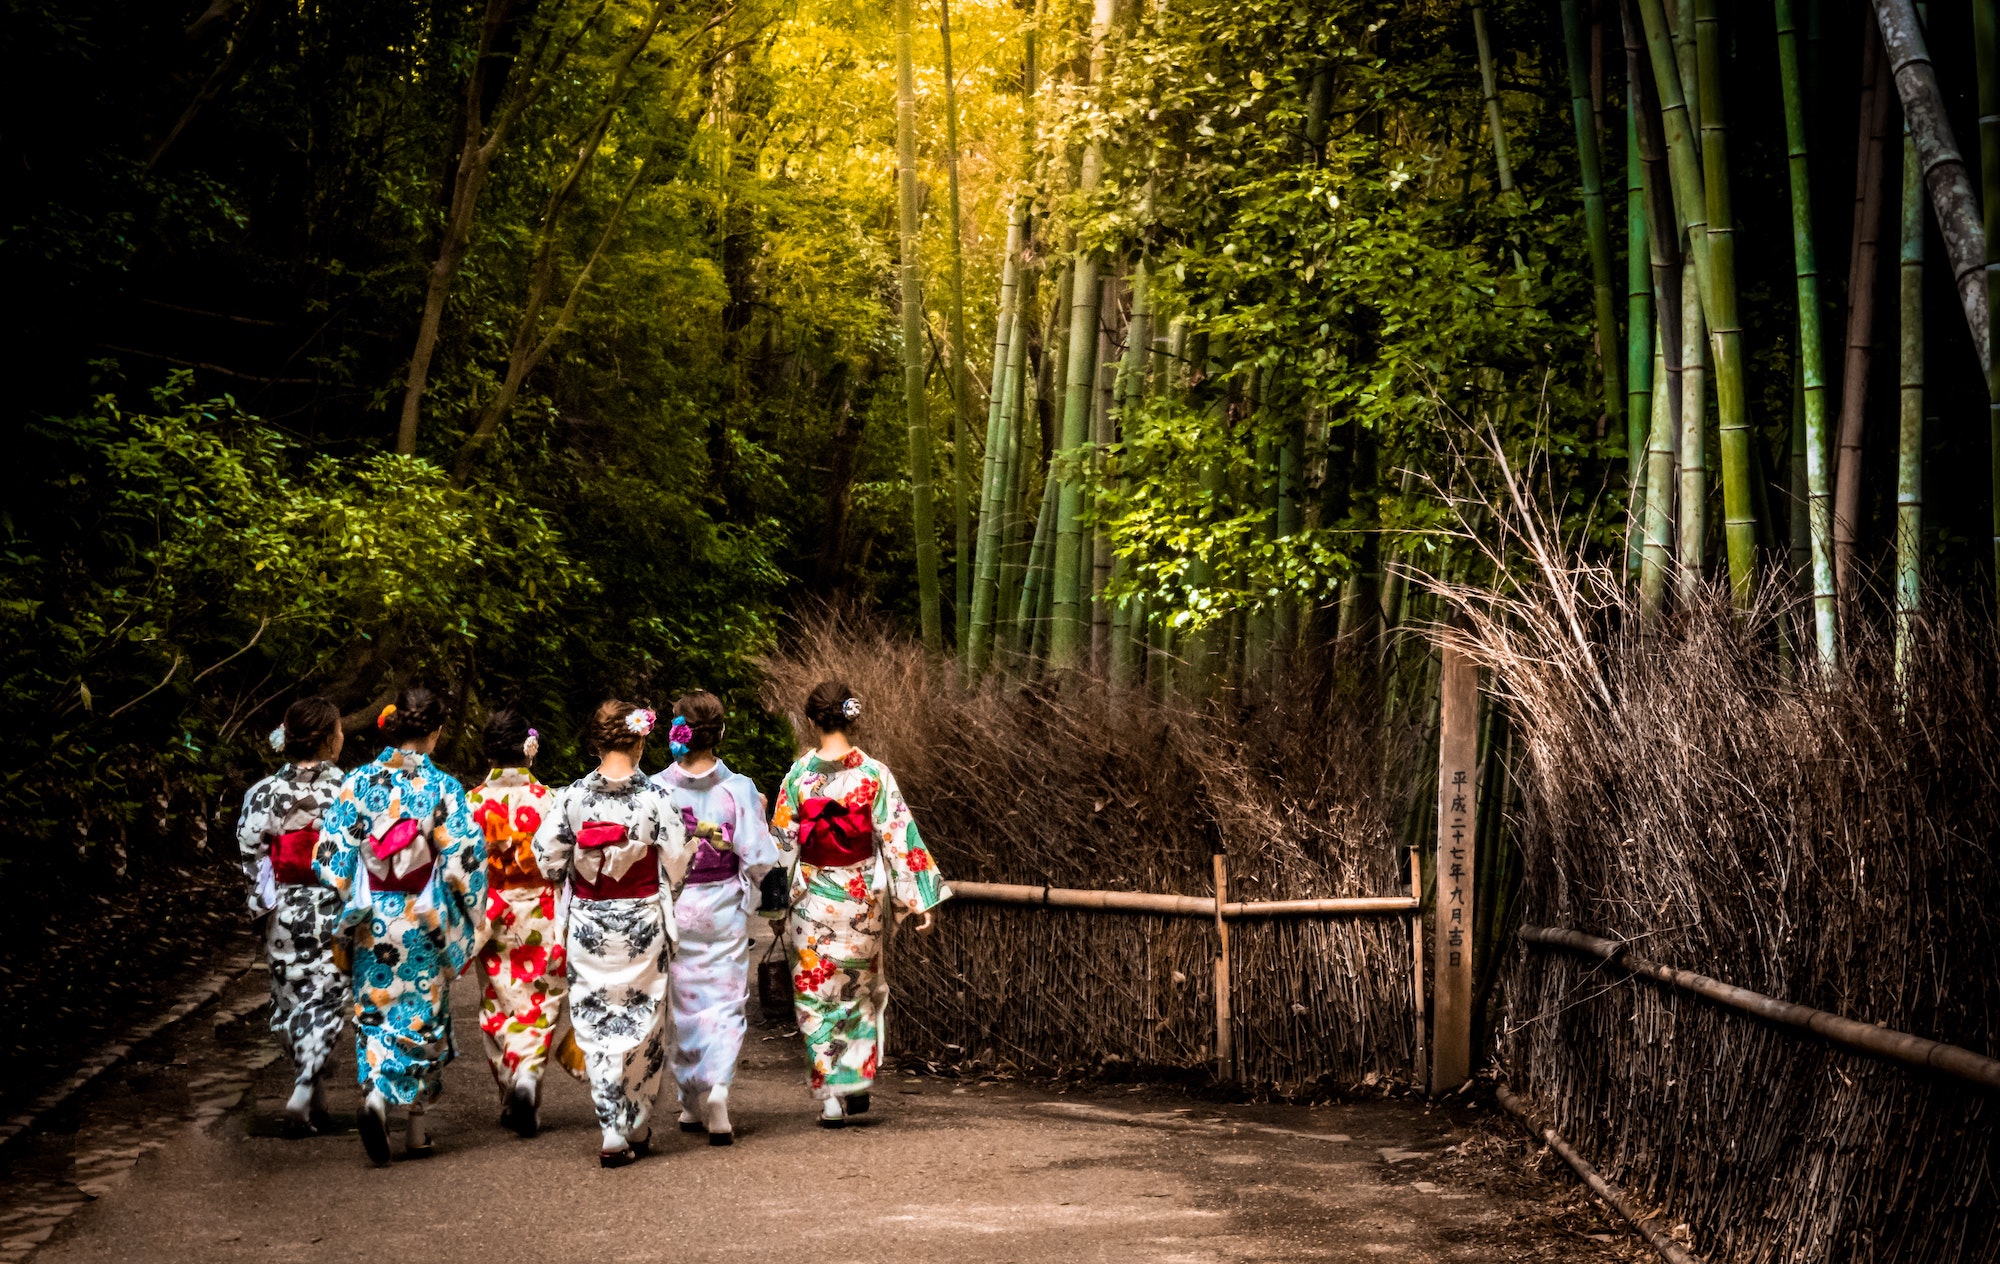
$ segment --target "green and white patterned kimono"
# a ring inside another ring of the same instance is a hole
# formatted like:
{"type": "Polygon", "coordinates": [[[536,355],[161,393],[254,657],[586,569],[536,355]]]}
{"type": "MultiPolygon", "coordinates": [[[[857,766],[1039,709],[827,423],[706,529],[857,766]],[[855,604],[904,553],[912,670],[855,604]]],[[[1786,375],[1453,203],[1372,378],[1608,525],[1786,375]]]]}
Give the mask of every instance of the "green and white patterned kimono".
{"type": "Polygon", "coordinates": [[[887,885],[904,916],[926,913],[950,896],[889,769],[857,749],[838,761],[825,761],[810,752],[795,763],[781,785],[772,825],[784,861],[793,867],[788,935],[793,969],[795,1015],[809,1053],[809,1084],[815,1098],[843,1097],[868,1091],[877,1072],[889,987],[882,968],[882,896],[887,885]]]}

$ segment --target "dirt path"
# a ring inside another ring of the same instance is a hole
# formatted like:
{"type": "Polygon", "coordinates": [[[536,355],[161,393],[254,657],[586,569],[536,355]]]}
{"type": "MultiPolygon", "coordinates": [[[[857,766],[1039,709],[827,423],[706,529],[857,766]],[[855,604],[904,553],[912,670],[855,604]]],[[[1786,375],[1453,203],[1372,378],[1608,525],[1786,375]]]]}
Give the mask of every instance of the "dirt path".
{"type": "MultiPolygon", "coordinates": [[[[0,1157],[0,1259],[44,1264],[514,1258],[560,1261],[933,1261],[1563,1260],[1568,1264],[1645,1258],[1638,1247],[1488,1107],[1450,1113],[1402,1099],[1313,1108],[1212,1105],[1151,1088],[1060,1092],[1015,1084],[894,1075],[879,1084],[872,1115],[839,1133],[817,1129],[802,1083],[796,1038],[776,1028],[753,1028],[733,1102],[740,1138],[732,1148],[707,1147],[704,1137],[659,1131],[655,1157],[618,1172],[596,1167],[596,1133],[585,1089],[559,1074],[550,1081],[543,1135],[525,1142],[496,1127],[497,1102],[477,1047],[470,979],[456,989],[459,1030],[475,1047],[448,1071],[446,1099],[432,1113],[440,1155],[373,1170],[351,1132],[293,1143],[278,1138],[274,1122],[290,1078],[261,1029],[261,975],[252,975],[69,1112],[0,1157]]],[[[354,1098],[350,1044],[335,1102],[348,1119],[354,1098]]]]}

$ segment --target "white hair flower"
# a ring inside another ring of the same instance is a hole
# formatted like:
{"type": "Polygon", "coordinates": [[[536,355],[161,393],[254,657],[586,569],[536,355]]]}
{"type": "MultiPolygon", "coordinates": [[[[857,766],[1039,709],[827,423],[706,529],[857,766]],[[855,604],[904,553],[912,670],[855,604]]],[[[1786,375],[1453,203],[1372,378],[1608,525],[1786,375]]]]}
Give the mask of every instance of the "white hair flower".
{"type": "Polygon", "coordinates": [[[268,740],[273,750],[282,752],[285,746],[285,731],[282,724],[272,730],[268,736],[268,740]]]}
{"type": "Polygon", "coordinates": [[[858,699],[850,696],[843,701],[841,708],[841,715],[850,722],[858,719],[862,712],[862,706],[858,699]]]}
{"type": "Polygon", "coordinates": [[[642,708],[634,710],[627,715],[625,723],[629,730],[636,734],[643,736],[649,734],[655,726],[656,716],[652,710],[642,708]]]}
{"type": "Polygon", "coordinates": [[[537,755],[539,748],[539,736],[538,731],[531,728],[521,748],[523,756],[529,760],[533,760],[537,755]]]}

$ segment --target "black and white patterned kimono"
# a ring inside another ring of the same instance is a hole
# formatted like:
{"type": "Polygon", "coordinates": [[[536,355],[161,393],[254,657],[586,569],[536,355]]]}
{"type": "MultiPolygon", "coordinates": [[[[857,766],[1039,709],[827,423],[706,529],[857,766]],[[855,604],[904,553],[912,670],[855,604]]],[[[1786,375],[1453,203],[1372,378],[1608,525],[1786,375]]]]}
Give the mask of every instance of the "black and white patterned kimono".
{"type": "Polygon", "coordinates": [[[550,881],[567,885],[566,947],[570,1016],[602,1129],[628,1140],[644,1138],[665,1065],[668,973],[676,936],[673,903],[682,888],[692,851],[682,822],[665,794],[638,773],[616,782],[594,772],[564,789],[533,840],[536,865],[550,881]]]}
{"type": "Polygon", "coordinates": [[[328,761],[288,764],[251,787],[237,822],[237,840],[249,890],[248,904],[253,917],[269,913],[265,942],[272,992],[271,1028],[295,1066],[297,1084],[309,1085],[323,1070],[341,1031],[348,1007],[349,952],[346,934],[338,929],[343,902],[338,893],[319,879],[312,866],[321,817],[340,792],[343,771],[328,761]]]}

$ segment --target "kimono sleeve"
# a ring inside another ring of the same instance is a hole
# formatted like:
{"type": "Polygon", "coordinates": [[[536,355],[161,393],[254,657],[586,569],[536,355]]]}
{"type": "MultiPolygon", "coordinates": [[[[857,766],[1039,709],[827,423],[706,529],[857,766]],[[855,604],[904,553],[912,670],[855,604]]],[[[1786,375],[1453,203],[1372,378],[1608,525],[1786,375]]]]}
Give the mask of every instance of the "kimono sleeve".
{"type": "Polygon", "coordinates": [[[343,914],[342,927],[352,926],[360,920],[353,899],[360,866],[360,847],[366,840],[366,824],[361,813],[357,785],[365,773],[357,771],[346,778],[321,820],[319,839],[314,860],[314,868],[321,881],[336,893],[347,912],[343,914]]]}
{"type": "Polygon", "coordinates": [[[446,929],[445,956],[454,972],[462,972],[486,936],[486,845],[483,830],[474,823],[464,790],[454,778],[441,778],[439,809],[441,816],[437,881],[440,910],[446,929]]]}
{"type": "Polygon", "coordinates": [[[575,831],[571,823],[571,803],[580,791],[573,785],[555,793],[532,841],[531,847],[537,867],[546,880],[559,885],[568,879],[577,842],[575,831]]]}
{"type": "Polygon", "coordinates": [[[258,916],[269,911],[270,907],[261,893],[260,870],[268,864],[267,835],[273,830],[270,811],[275,795],[276,777],[267,777],[254,784],[247,793],[236,824],[236,836],[239,849],[240,865],[249,888],[247,903],[252,916],[258,916]]]}
{"type": "Polygon", "coordinates": [[[770,836],[778,856],[778,862],[791,869],[796,863],[798,848],[800,800],[800,766],[795,764],[780,785],[775,809],[770,823],[770,836]]]}
{"type": "Polygon", "coordinates": [[[696,850],[696,840],[689,836],[678,811],[674,809],[670,795],[653,787],[650,791],[657,817],[655,842],[659,849],[663,874],[673,897],[677,899],[684,887],[686,876],[696,850]]]}
{"type": "Polygon", "coordinates": [[[777,846],[767,826],[761,809],[762,797],[749,777],[736,775],[726,784],[737,807],[737,831],[733,844],[744,870],[752,883],[758,882],[779,859],[777,846]]]}
{"type": "Polygon", "coordinates": [[[913,818],[892,773],[887,768],[880,768],[880,789],[875,802],[874,824],[890,869],[896,905],[914,914],[926,913],[952,894],[939,875],[934,859],[921,838],[913,818]]]}

